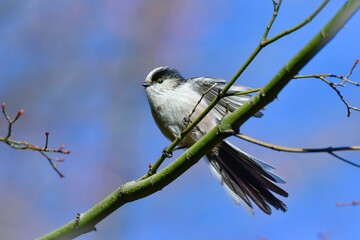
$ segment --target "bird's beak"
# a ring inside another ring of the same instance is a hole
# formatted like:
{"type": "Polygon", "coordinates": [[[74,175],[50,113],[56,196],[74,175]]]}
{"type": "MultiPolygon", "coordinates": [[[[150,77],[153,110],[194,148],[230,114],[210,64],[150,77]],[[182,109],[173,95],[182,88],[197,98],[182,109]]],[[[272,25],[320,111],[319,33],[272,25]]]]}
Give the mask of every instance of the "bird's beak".
{"type": "Polygon", "coordinates": [[[146,88],[146,87],[150,86],[150,83],[145,81],[145,82],[142,83],[142,86],[146,88]]]}

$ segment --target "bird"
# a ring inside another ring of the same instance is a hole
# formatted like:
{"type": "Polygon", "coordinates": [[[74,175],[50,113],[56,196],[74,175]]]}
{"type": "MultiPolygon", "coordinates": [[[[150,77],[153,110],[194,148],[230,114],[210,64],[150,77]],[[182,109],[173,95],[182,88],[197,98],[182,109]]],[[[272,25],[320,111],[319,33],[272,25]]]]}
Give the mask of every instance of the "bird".
{"type": "MultiPolygon", "coordinates": [[[[204,158],[212,173],[221,184],[226,192],[236,205],[242,205],[249,214],[254,215],[253,202],[264,212],[269,215],[273,212],[271,206],[277,210],[286,211],[288,206],[275,195],[288,198],[288,193],[277,185],[285,183],[284,179],[274,173],[274,167],[241,150],[227,140],[223,140],[207,152],[204,158]]],[[[225,85],[226,81],[220,78],[206,77],[197,77],[185,79],[176,69],[165,66],[161,66],[154,69],[148,74],[143,84],[153,118],[158,127],[165,137],[172,141],[188,126],[184,120],[190,122],[197,118],[225,85]]],[[[199,122],[195,128],[180,141],[177,148],[189,148],[221,121],[225,115],[234,111],[250,100],[251,95],[243,94],[233,95],[251,89],[249,87],[233,84],[228,91],[228,95],[220,100],[210,112],[199,122]]],[[[259,118],[264,114],[260,111],[253,115],[259,118]]]]}

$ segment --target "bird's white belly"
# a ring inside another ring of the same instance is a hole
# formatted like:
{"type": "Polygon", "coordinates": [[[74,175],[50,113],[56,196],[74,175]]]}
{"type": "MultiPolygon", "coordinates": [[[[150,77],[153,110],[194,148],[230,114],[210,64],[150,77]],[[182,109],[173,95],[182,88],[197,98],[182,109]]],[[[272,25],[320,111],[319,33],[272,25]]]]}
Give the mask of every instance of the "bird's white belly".
{"type": "MultiPolygon", "coordinates": [[[[187,124],[183,119],[187,119],[195,107],[196,103],[201,99],[201,95],[193,91],[188,92],[180,95],[174,91],[174,94],[168,94],[167,97],[161,97],[162,101],[152,105],[152,112],[154,119],[160,129],[165,136],[172,141],[186,128],[187,124]]],[[[192,145],[216,125],[216,118],[212,116],[212,111],[181,141],[179,145],[189,147],[192,145]]],[[[206,107],[207,103],[203,100],[196,108],[194,113],[190,116],[190,121],[195,120],[198,116],[206,107]]]]}

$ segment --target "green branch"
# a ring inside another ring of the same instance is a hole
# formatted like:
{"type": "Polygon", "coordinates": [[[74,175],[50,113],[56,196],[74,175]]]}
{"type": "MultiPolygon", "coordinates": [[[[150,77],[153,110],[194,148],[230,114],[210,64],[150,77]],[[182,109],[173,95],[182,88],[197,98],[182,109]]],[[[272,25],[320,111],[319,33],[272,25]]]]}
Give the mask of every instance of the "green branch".
{"type": "Polygon", "coordinates": [[[268,35],[271,28],[278,15],[282,0],[277,3],[273,0],[274,9],[273,14],[265,31],[260,42],[250,55],[245,62],[230,80],[224,87],[221,91],[198,117],[188,126],[182,131],[180,135],[176,137],[174,141],[165,149],[160,157],[150,169],[146,175],[142,177],[143,179],[155,174],[158,169],[163,162],[167,157],[176,147],[180,142],[192,129],[196,127],[199,122],[209,113],[220,100],[223,97],[225,97],[227,92],[230,88],[256,57],[260,53],[262,49],[279,39],[291,33],[296,31],[308,23],[325,7],[329,0],[325,0],[314,12],[301,23],[277,35],[269,40],[267,40],[268,35]]]}
{"type": "Polygon", "coordinates": [[[360,6],[360,0],[349,0],[338,12],[312,40],[292,59],[286,64],[266,86],[248,102],[234,112],[225,117],[222,122],[208,133],[179,157],[162,170],[144,179],[129,182],[124,184],[95,206],[84,213],[79,215],[72,221],[39,239],[70,239],[95,229],[95,225],[105,218],[124,204],[140,199],[159,191],[177,178],[192,166],[197,163],[202,156],[210,149],[217,145],[218,143],[231,134],[254,114],[260,110],[266,105],[275,99],[278,94],[298,71],[316,55],[335,35],[344,25],[347,20],[351,17],[360,6]]]}

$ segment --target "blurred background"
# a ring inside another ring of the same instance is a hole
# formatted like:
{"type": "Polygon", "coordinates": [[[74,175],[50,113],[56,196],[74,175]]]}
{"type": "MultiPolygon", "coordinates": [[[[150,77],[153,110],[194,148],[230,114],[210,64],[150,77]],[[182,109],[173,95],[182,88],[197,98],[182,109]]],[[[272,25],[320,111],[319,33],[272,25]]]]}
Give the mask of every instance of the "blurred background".
{"type": "MultiPolygon", "coordinates": [[[[149,162],[154,162],[169,143],[162,135],[153,121],[141,84],[150,70],[161,65],[167,65],[178,69],[185,77],[208,76],[230,79],[257,45],[272,14],[273,7],[271,1],[160,0],[148,1],[141,0],[127,1],[101,0],[84,1],[2,0],[0,4],[0,102],[6,102],[8,113],[13,117],[20,108],[26,112],[14,126],[13,138],[42,146],[45,140],[44,131],[50,131],[50,147],[58,148],[62,143],[72,152],[58,168],[66,175],[61,179],[39,153],[28,151],[16,151],[0,143],[0,231],[2,239],[32,239],[49,232],[75,218],[77,213],[84,212],[126,181],[137,179],[147,171],[149,162]]],[[[275,166],[278,174],[288,181],[283,187],[291,195],[285,200],[289,211],[285,213],[275,211],[270,217],[256,209],[256,216],[250,216],[241,208],[236,208],[202,161],[160,192],[141,200],[127,204],[97,225],[98,231],[81,236],[79,239],[328,239],[353,239],[360,236],[357,220],[360,214],[360,207],[335,207],[336,203],[360,199],[360,170],[342,162],[327,154],[293,154],[276,152],[235,139],[229,140],[251,154],[275,166]]],[[[243,133],[272,143],[295,147],[322,147],[360,144],[360,112],[354,112],[348,119],[346,108],[333,90],[318,80],[293,80],[266,109],[264,118],[251,119],[240,129],[243,133]]],[[[332,17],[345,1],[332,1],[309,25],[266,48],[240,78],[237,83],[260,88],[332,17]]],[[[337,36],[302,70],[301,74],[320,73],[347,74],[356,59],[360,57],[360,12],[351,19],[337,36]]],[[[290,0],[284,2],[270,37],[302,21],[315,10],[321,1],[290,0]]],[[[348,85],[340,90],[351,105],[360,106],[360,88],[348,85]]],[[[341,156],[360,164],[360,152],[342,152],[341,156]]],[[[4,118],[0,116],[0,134],[5,136],[7,127],[4,118]]],[[[360,82],[360,69],[355,69],[352,80],[360,82]]]]}

